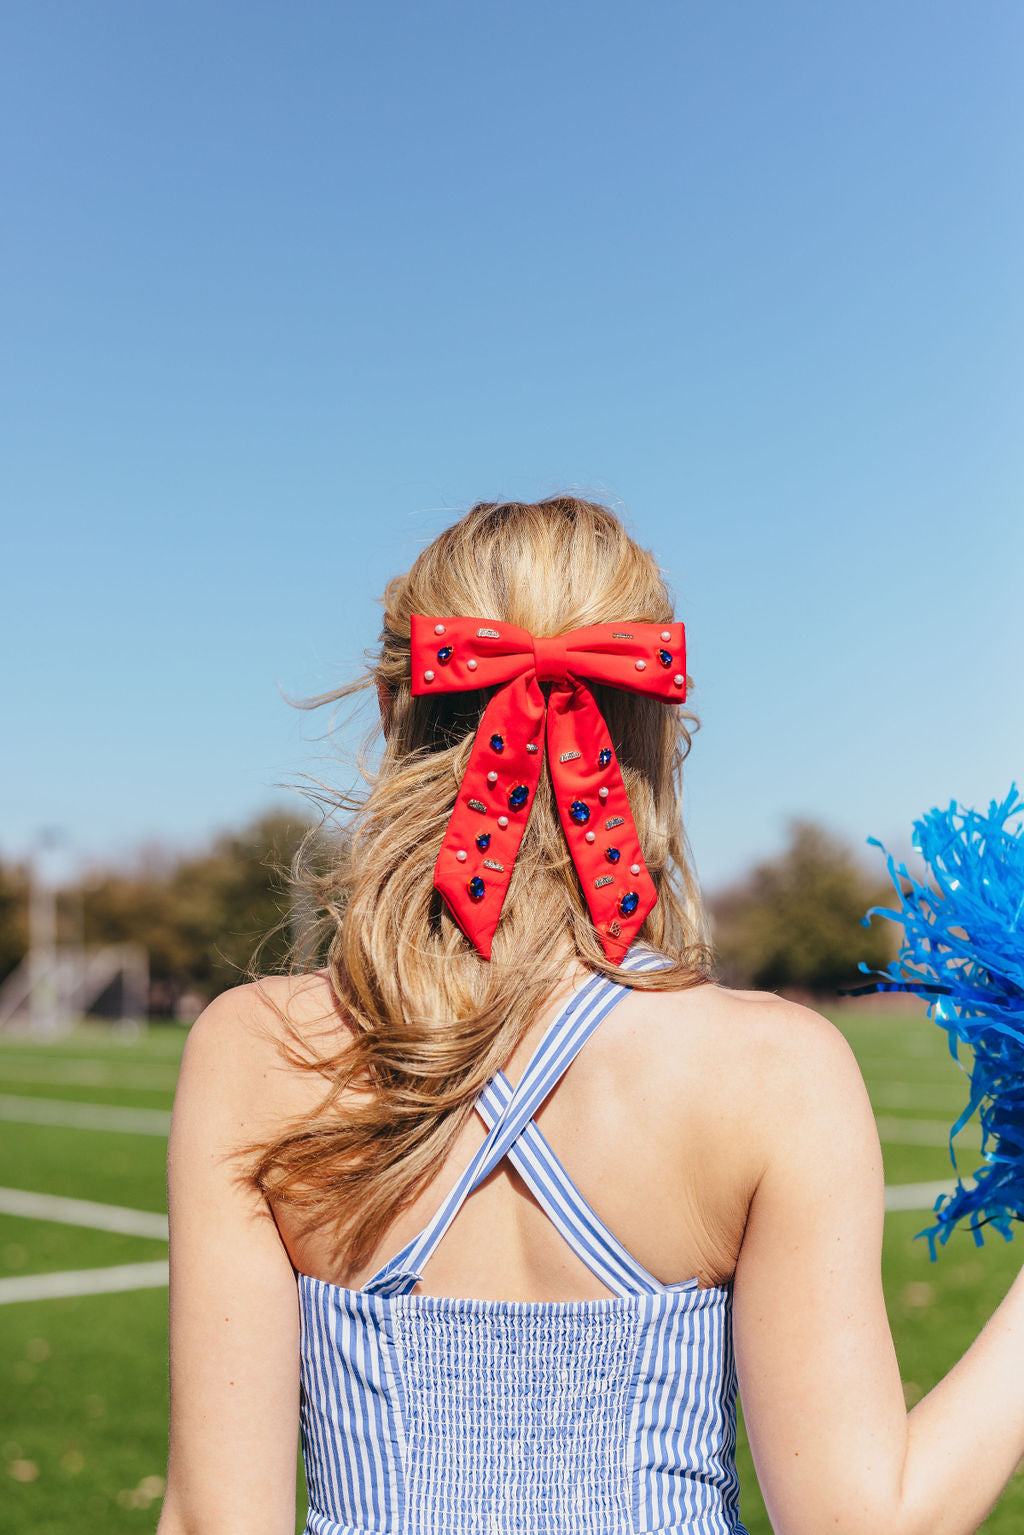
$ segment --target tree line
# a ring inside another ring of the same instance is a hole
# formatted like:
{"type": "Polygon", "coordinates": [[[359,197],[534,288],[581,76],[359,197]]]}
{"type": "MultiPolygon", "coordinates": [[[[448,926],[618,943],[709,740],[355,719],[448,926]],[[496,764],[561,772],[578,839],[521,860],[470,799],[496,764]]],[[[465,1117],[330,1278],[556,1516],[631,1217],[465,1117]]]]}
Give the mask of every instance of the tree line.
{"type": "Polygon", "coordinates": [[[887,877],[866,865],[849,844],[814,822],[797,818],[789,824],[785,845],[778,856],[759,862],[735,884],[713,896],[709,903],[718,976],[727,985],[828,997],[842,988],[867,982],[857,971],[860,960],[873,969],[883,968],[896,954],[896,927],[877,917],[866,928],[861,921],[872,906],[893,906],[893,891],[887,877]]]}
{"type": "MultiPolygon", "coordinates": [[[[134,942],[148,950],[151,980],[151,1011],[158,1016],[173,1016],[184,996],[206,999],[248,977],[254,961],[261,974],[284,969],[303,926],[304,908],[291,887],[289,868],[311,825],[303,818],[275,811],[263,814],[238,829],[221,833],[199,852],[147,852],[127,866],[90,869],[58,896],[60,938],[92,945],[134,942]]],[[[790,825],[783,850],[708,899],[718,979],[729,985],[825,998],[858,981],[858,960],[880,968],[893,956],[893,928],[877,919],[866,929],[860,920],[872,904],[890,904],[891,891],[879,872],[872,873],[849,845],[816,823],[798,819],[790,825]]],[[[0,982],[21,961],[28,944],[28,870],[22,865],[0,859],[0,982]]],[[[343,856],[339,838],[313,840],[314,859],[343,856]]]]}
{"type": "MultiPolygon", "coordinates": [[[[148,952],[151,988],[150,1011],[156,1016],[173,1016],[186,994],[204,1001],[249,977],[254,961],[264,974],[285,969],[296,933],[296,914],[288,872],[297,849],[310,829],[309,821],[273,810],[213,838],[206,847],[194,852],[145,849],[127,865],[91,868],[57,894],[58,941],[93,946],[136,942],[148,952]]],[[[0,861],[0,983],[25,953],[28,943],[28,868],[0,861]]]]}

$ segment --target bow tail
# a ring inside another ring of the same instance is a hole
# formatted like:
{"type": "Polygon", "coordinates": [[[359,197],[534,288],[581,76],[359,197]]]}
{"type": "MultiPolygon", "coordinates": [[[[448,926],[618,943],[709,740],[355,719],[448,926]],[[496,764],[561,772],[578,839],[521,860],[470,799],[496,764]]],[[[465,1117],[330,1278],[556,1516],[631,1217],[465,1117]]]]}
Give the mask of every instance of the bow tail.
{"type": "Polygon", "coordinates": [[[493,940],[540,776],[545,699],[532,671],[509,682],[492,697],[483,714],[461,786],[436,862],[433,881],[462,930],[484,958],[490,959],[493,940]]]}
{"type": "Polygon", "coordinates": [[[620,961],[657,901],[657,892],[644,861],[633,816],[604,718],[588,686],[577,679],[570,685],[552,688],[547,711],[547,745],[549,766],[562,826],[598,936],[609,960],[620,961]]]}

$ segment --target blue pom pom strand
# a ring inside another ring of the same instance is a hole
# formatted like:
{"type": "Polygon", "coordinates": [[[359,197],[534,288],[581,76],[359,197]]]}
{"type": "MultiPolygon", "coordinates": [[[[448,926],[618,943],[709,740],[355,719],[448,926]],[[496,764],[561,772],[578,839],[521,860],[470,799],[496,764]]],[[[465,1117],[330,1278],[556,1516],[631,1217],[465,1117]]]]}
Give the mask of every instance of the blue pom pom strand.
{"type": "MultiPolygon", "coordinates": [[[[872,972],[862,963],[861,972],[881,977],[872,990],[918,994],[927,999],[929,1016],[945,1031],[951,1055],[958,1061],[961,1043],[972,1051],[968,1102],[950,1132],[950,1155],[956,1168],[953,1141],[976,1111],[980,1117],[983,1163],[968,1188],[959,1177],[955,1192],[936,1201],[934,1225],[923,1232],[934,1259],[937,1242],[945,1245],[956,1226],[965,1223],[980,1246],[988,1224],[1010,1241],[1015,1221],[1024,1220],[1024,820],[1024,803],[1014,784],[1003,802],[992,801],[986,814],[951,803],[946,810],[934,809],[914,824],[913,844],[927,866],[929,883],[921,883],[887,854],[887,868],[897,894],[898,909],[874,908],[863,919],[866,926],[875,913],[903,927],[899,956],[884,971],[872,972]]],[[[870,844],[886,851],[874,837],[870,844]]]]}

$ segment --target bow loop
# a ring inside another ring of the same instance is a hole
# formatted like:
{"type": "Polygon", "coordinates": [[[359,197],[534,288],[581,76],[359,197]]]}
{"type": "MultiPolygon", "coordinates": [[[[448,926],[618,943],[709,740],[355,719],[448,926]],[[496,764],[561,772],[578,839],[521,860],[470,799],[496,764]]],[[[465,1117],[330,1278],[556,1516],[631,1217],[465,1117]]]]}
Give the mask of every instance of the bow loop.
{"type": "Polygon", "coordinates": [[[608,728],[586,680],[637,691],[675,705],[685,700],[685,640],[683,624],[597,625],[552,637],[536,637],[516,626],[473,618],[411,616],[411,687],[414,695],[498,687],[486,706],[435,866],[434,883],[467,936],[487,959],[540,778],[541,750],[546,746],[550,776],[560,819],[586,901],[605,952],[613,960],[621,959],[658,898],[646,866],[608,728]],[[555,683],[546,701],[540,683],[555,683]]]}

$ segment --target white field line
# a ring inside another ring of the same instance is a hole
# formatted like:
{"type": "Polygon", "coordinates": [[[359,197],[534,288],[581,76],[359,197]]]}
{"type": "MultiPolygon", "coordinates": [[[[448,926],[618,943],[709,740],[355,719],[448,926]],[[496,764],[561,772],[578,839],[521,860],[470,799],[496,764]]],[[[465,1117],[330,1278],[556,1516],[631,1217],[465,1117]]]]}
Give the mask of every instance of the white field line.
{"type": "Polygon", "coordinates": [[[165,1288],[168,1283],[168,1262],[164,1261],[129,1264],[96,1269],[57,1272],[0,1279],[0,1305],[15,1302],[121,1292],[146,1288],[165,1288]]]}
{"type": "Polygon", "coordinates": [[[169,1132],[171,1116],[170,1111],[48,1099],[4,1094],[0,1096],[0,1120],[15,1122],[166,1137],[169,1132]]]}
{"type": "Polygon", "coordinates": [[[956,1187],[954,1181],[941,1181],[912,1184],[885,1186],[885,1209],[887,1213],[908,1212],[932,1212],[939,1196],[953,1193],[956,1187]]]}
{"type": "MultiPolygon", "coordinates": [[[[953,1120],[947,1121],[876,1116],[876,1124],[881,1143],[942,1147],[948,1147],[949,1136],[953,1120]]],[[[956,1138],[955,1144],[959,1149],[978,1150],[981,1145],[981,1133],[978,1124],[968,1123],[956,1138]]]]}
{"type": "Polygon", "coordinates": [[[869,1092],[872,1103],[876,1109],[910,1109],[958,1113],[968,1098],[967,1084],[952,1083],[947,1086],[941,1084],[919,1084],[890,1081],[869,1086],[869,1092]]]}
{"type": "Polygon", "coordinates": [[[179,1072],[177,1067],[139,1066],[127,1062],[113,1063],[51,1059],[45,1057],[5,1058],[0,1052],[0,1081],[37,1084],[131,1088],[140,1089],[174,1090],[179,1072]]]}
{"type": "Polygon", "coordinates": [[[54,1195],[0,1187],[0,1214],[100,1230],[166,1241],[168,1237],[168,1217],[163,1214],[54,1195]]]}

